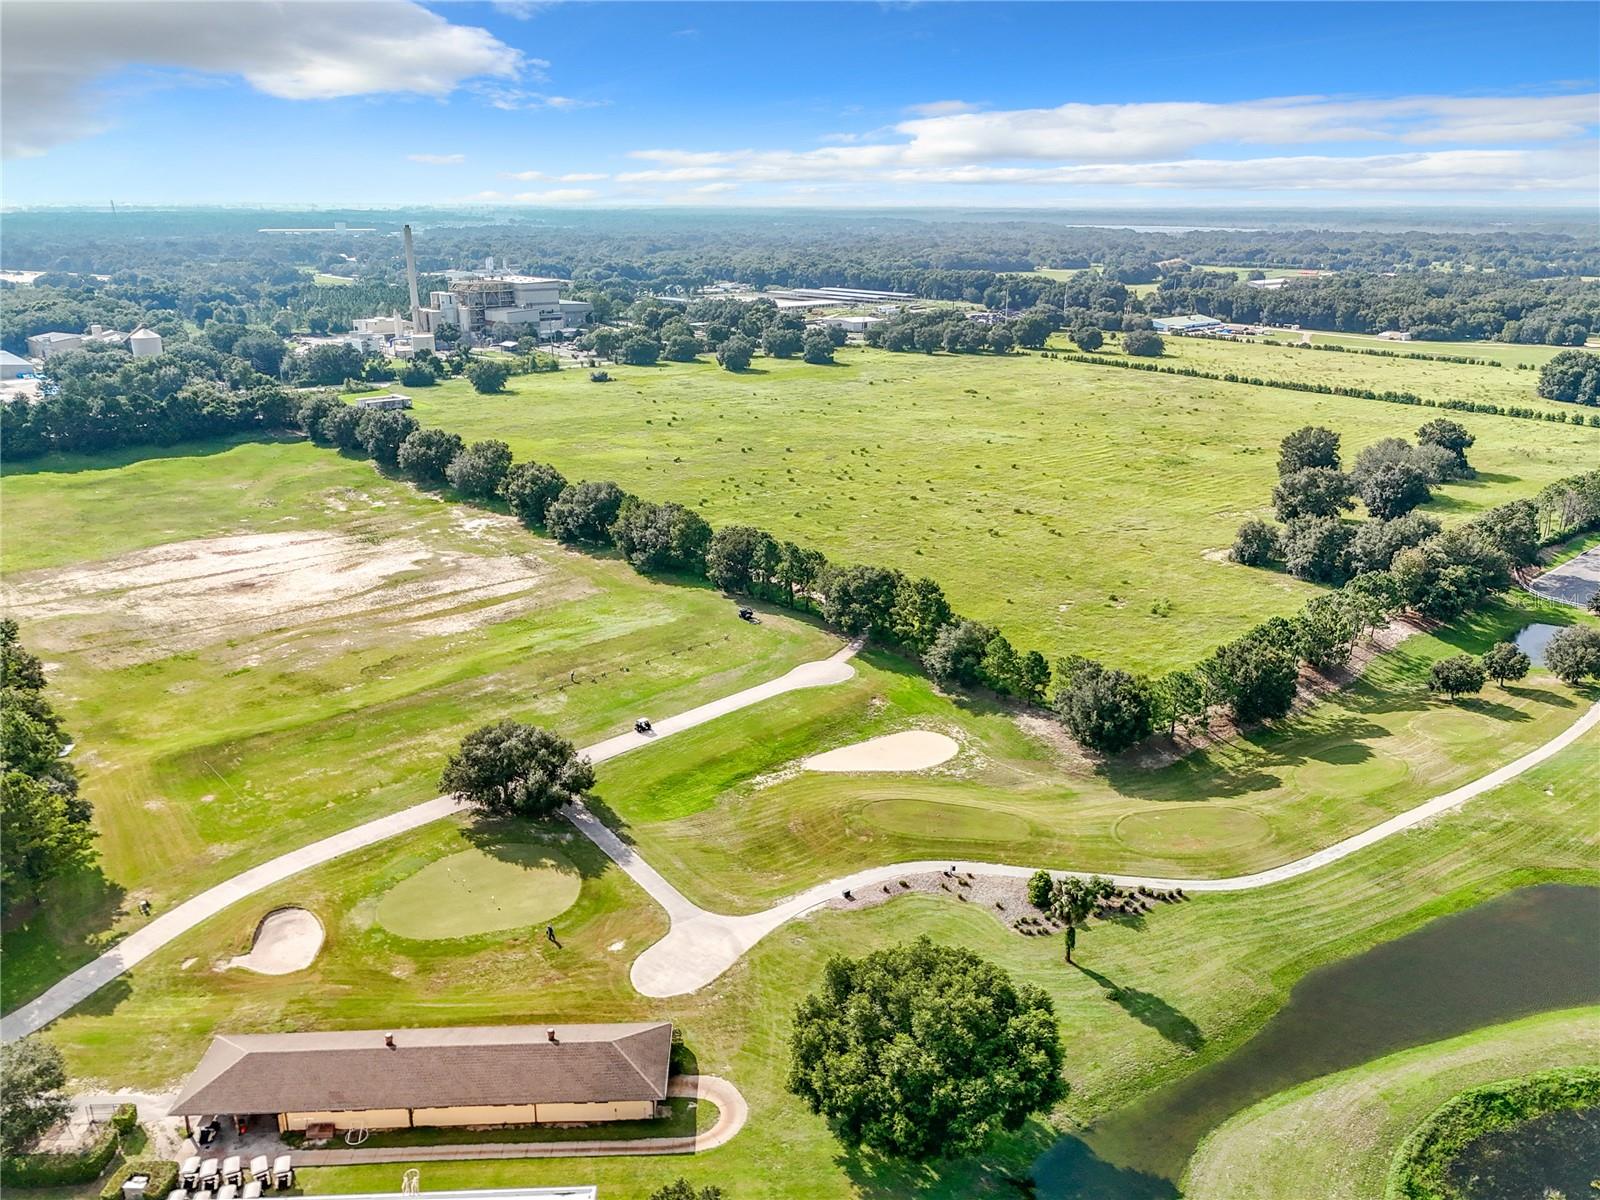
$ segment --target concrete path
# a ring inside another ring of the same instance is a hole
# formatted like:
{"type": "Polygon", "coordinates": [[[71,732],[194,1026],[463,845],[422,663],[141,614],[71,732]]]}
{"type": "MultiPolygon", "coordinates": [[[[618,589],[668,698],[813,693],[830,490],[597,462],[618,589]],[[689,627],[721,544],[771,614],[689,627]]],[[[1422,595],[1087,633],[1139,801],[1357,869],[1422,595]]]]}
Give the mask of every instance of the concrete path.
{"type": "MultiPolygon", "coordinates": [[[[447,795],[368,822],[274,858],[190,898],[124,938],[115,947],[62,980],[40,996],[0,1019],[0,1041],[8,1042],[34,1032],[71,1009],[141,961],[231,905],[303,871],[457,813],[461,806],[455,798],[447,795]]],[[[827,659],[798,666],[782,676],[655,723],[649,735],[629,731],[581,751],[598,763],[790,691],[842,682],[854,675],[849,660],[860,648],[860,641],[850,643],[827,659]]]]}
{"type": "Polygon", "coordinates": [[[1584,607],[1600,588],[1600,546],[1596,546],[1539,576],[1528,585],[1528,590],[1543,597],[1578,607],[1584,607]]]}
{"type": "MultiPolygon", "coordinates": [[[[815,886],[755,915],[725,916],[711,913],[693,904],[588,812],[573,813],[574,822],[667,910],[672,921],[668,934],[636,958],[630,975],[634,986],[643,996],[664,997],[693,992],[713,981],[767,934],[848,891],[890,883],[902,875],[950,868],[979,875],[1029,877],[1038,867],[944,859],[907,862],[866,869],[815,886]]],[[[1118,885],[1184,889],[1191,892],[1233,892],[1265,887],[1302,876],[1443,814],[1543,763],[1600,724],[1599,702],[1555,738],[1494,771],[1311,855],[1253,874],[1225,878],[1195,879],[1107,874],[1118,885]]],[[[1087,876],[1089,872],[1054,872],[1087,876]]]]}
{"type": "Polygon", "coordinates": [[[739,1090],[725,1078],[706,1076],[679,1076],[669,1080],[668,1096],[704,1098],[718,1107],[718,1120],[712,1128],[694,1136],[576,1141],[495,1142],[469,1144],[373,1148],[360,1147],[293,1151],[294,1166],[301,1168],[440,1161],[685,1154],[701,1153],[727,1143],[742,1129],[748,1117],[748,1105],[739,1090]]]}

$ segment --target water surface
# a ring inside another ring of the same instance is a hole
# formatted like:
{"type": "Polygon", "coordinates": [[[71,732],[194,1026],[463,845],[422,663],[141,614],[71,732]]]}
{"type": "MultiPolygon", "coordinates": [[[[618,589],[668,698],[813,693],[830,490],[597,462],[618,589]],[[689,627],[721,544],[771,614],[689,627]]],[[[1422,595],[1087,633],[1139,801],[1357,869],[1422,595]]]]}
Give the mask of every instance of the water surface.
{"type": "Polygon", "coordinates": [[[1295,1085],[1399,1050],[1540,1012],[1600,1002],[1600,888],[1543,884],[1523,889],[1430,923],[1408,935],[1308,973],[1293,989],[1288,1001],[1255,1036],[1229,1055],[1128,1107],[1109,1114],[1083,1135],[1062,1138],[1037,1160],[1033,1170],[1039,1196],[1078,1200],[1168,1200],[1179,1195],[1175,1182],[1199,1142],[1212,1128],[1252,1103],[1295,1085]]]}
{"type": "Polygon", "coordinates": [[[1550,641],[1564,626],[1554,625],[1546,623],[1534,623],[1525,627],[1516,635],[1514,642],[1518,649],[1528,656],[1532,665],[1536,667],[1543,667],[1545,663],[1545,651],[1550,641]]]}

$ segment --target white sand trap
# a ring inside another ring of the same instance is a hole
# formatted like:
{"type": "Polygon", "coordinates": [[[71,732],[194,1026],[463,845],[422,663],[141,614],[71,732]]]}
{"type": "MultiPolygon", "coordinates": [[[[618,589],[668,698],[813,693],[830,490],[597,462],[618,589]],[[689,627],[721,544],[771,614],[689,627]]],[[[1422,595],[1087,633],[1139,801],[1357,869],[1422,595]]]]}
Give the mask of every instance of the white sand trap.
{"type": "Polygon", "coordinates": [[[319,920],[308,910],[290,907],[276,910],[268,914],[258,927],[251,951],[246,955],[235,957],[224,964],[225,968],[241,967],[261,974],[280,975],[303,970],[314,961],[324,940],[324,930],[319,920]]]}
{"type": "Polygon", "coordinates": [[[802,766],[810,770],[828,772],[888,772],[921,770],[937,766],[955,756],[959,749],[958,742],[944,734],[920,729],[881,736],[804,759],[802,766]]]}

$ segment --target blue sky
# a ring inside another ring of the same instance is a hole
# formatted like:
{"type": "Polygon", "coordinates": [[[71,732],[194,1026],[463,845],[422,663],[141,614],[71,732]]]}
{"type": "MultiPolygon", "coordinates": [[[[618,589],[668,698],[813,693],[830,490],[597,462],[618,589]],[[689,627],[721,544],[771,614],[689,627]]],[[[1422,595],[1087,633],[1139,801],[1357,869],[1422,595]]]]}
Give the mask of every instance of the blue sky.
{"type": "Polygon", "coordinates": [[[443,204],[469,201],[545,206],[685,204],[1068,206],[1078,205],[1593,204],[1600,182],[1597,83],[1600,4],[1158,4],[416,3],[406,0],[323,3],[7,1],[3,29],[5,204],[95,203],[443,204]]]}

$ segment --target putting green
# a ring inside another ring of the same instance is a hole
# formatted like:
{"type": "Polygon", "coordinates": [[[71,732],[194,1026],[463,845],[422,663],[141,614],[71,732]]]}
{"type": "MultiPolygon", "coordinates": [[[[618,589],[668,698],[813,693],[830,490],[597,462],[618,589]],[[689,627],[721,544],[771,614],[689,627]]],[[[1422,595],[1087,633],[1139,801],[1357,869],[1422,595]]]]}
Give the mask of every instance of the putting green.
{"type": "Polygon", "coordinates": [[[1497,723],[1486,714],[1463,709],[1456,711],[1430,715],[1426,720],[1418,723],[1418,727],[1424,734],[1437,741],[1457,744],[1493,736],[1497,729],[1497,723]]]}
{"type": "Polygon", "coordinates": [[[891,833],[928,838],[993,841],[1008,841],[1026,838],[1032,832],[1028,822],[1017,815],[976,806],[908,798],[891,798],[871,802],[862,809],[862,817],[869,823],[891,833]]]}
{"type": "Polygon", "coordinates": [[[1187,853],[1207,854],[1259,844],[1271,838],[1271,828],[1264,818],[1247,810],[1203,804],[1171,806],[1160,811],[1131,813],[1121,818],[1114,827],[1115,837],[1131,849],[1145,853],[1179,855],[1187,853]]]}
{"type": "Polygon", "coordinates": [[[581,882],[577,868],[558,852],[538,844],[510,843],[457,853],[434,862],[394,886],[378,901],[377,920],[384,928],[400,936],[421,940],[450,939],[543,923],[568,909],[578,898],[581,882]]]}
{"type": "Polygon", "coordinates": [[[1368,795],[1405,784],[1410,775],[1410,768],[1403,760],[1384,754],[1371,754],[1358,744],[1352,744],[1313,756],[1312,760],[1297,768],[1293,775],[1294,782],[1308,793],[1318,795],[1368,795]]]}

